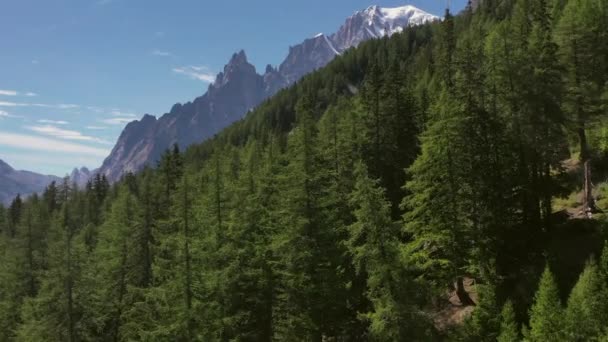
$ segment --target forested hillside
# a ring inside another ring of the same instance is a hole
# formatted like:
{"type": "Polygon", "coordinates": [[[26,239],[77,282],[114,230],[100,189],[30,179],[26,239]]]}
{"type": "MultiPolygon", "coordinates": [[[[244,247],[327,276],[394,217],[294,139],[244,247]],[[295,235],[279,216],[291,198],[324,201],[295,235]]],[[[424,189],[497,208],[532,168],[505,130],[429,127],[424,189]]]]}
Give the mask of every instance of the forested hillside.
{"type": "Polygon", "coordinates": [[[608,198],[608,0],[484,0],[474,12],[470,7],[454,17],[447,10],[443,21],[410,28],[389,38],[365,42],[272,98],[209,141],[181,153],[177,148],[166,152],[156,168],[125,176],[115,185],[99,176],[81,190],[66,182],[49,186],[45,193],[0,209],[0,341],[531,341],[582,341],[608,339],[608,250],[605,246],[608,198]]]}

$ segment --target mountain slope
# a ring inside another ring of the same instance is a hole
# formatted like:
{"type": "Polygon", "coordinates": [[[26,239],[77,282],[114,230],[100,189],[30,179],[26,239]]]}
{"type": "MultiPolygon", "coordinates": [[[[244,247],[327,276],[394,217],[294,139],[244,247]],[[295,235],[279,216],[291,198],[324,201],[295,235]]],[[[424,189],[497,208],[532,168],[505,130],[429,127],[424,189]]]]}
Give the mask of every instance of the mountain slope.
{"type": "Polygon", "coordinates": [[[53,176],[43,175],[28,171],[22,171],[16,170],[0,159],[0,204],[8,204],[19,194],[25,196],[42,191],[49,184],[53,181],[59,181],[60,178],[53,176]]]}
{"type": "Polygon", "coordinates": [[[366,40],[391,35],[410,25],[417,25],[438,18],[411,6],[392,8],[382,8],[374,5],[364,10],[357,12],[347,19],[337,32],[331,35],[319,34],[289,49],[288,56],[277,68],[268,65],[263,75],[258,74],[254,66],[249,63],[244,51],[234,54],[228,63],[205,94],[191,102],[174,105],[170,112],[165,114],[158,119],[147,114],[140,120],[129,123],[124,129],[111,153],[105,160],[99,171],[107,176],[110,181],[116,181],[126,172],[137,172],[147,165],[154,166],[162,153],[173,144],[177,144],[182,148],[209,138],[232,123],[240,119],[250,110],[256,107],[264,100],[297,81],[305,75],[326,65],[337,56],[366,40]]]}

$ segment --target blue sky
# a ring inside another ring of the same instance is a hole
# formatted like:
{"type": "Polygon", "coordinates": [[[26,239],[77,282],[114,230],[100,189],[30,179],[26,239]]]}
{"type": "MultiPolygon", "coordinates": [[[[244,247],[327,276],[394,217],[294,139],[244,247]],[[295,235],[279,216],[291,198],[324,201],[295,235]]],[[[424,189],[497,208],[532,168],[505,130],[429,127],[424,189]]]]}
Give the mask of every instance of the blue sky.
{"type": "MultiPolygon", "coordinates": [[[[285,58],[289,47],[320,32],[332,33],[354,12],[375,4],[385,7],[393,7],[410,4],[437,15],[443,14],[446,0],[255,0],[35,0],[21,0],[0,2],[0,158],[16,168],[48,174],[63,175],[76,166],[98,167],[109,152],[125,124],[147,113],[158,116],[169,110],[174,103],[187,101],[203,94],[216,74],[236,51],[244,48],[251,63],[262,71],[266,64],[277,65],[285,58]]],[[[452,7],[456,12],[464,7],[466,0],[453,0],[452,7]]]]}

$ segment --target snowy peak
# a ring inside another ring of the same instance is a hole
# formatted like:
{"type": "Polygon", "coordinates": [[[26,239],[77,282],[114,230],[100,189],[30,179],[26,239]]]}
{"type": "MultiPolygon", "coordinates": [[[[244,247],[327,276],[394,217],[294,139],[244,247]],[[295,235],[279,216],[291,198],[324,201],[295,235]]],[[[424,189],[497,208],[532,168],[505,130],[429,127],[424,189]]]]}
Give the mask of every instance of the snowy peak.
{"type": "Polygon", "coordinates": [[[365,16],[369,19],[368,24],[373,24],[375,17],[386,22],[391,21],[399,21],[406,22],[410,25],[422,24],[424,22],[437,19],[437,17],[413,6],[408,5],[392,8],[385,8],[375,5],[367,8],[367,10],[355,12],[352,17],[360,16],[361,15],[365,16]]]}
{"type": "Polygon", "coordinates": [[[381,15],[381,20],[394,26],[397,25],[404,27],[423,24],[430,21],[438,20],[438,17],[428,13],[413,6],[408,5],[403,7],[391,8],[377,8],[381,15]]]}
{"type": "Polygon", "coordinates": [[[428,13],[413,6],[408,5],[406,6],[391,8],[383,8],[379,6],[371,6],[364,10],[356,12],[350,17],[346,21],[339,31],[330,37],[336,47],[341,51],[354,47],[366,40],[374,38],[379,38],[403,31],[403,29],[409,26],[423,24],[430,21],[438,20],[438,17],[428,13]]]}

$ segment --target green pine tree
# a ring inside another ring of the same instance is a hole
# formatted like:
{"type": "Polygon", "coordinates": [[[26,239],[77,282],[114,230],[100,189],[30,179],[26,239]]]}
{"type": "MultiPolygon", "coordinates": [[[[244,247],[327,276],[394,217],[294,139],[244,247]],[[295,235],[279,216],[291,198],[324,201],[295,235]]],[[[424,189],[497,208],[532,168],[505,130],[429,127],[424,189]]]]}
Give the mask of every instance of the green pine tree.
{"type": "Polygon", "coordinates": [[[521,341],[520,332],[519,326],[517,322],[514,309],[513,304],[509,299],[504,305],[501,314],[500,333],[497,338],[497,342],[516,342],[521,341]]]}
{"type": "Polygon", "coordinates": [[[606,322],[608,319],[608,291],[604,280],[597,264],[591,262],[588,263],[571,292],[568,301],[564,321],[569,341],[589,341],[598,338],[605,332],[606,322]]]}
{"type": "Polygon", "coordinates": [[[357,163],[355,171],[356,183],[349,202],[353,208],[356,221],[348,227],[349,237],[346,243],[358,273],[366,275],[367,285],[367,297],[371,304],[370,312],[364,312],[364,318],[369,321],[369,332],[374,340],[383,341],[398,341],[408,339],[423,339],[426,333],[424,316],[415,307],[418,288],[415,283],[406,272],[407,268],[402,262],[400,255],[399,229],[391,219],[391,211],[390,204],[386,199],[384,189],[380,188],[377,181],[371,180],[366,168],[362,163],[357,163]]]}
{"type": "Polygon", "coordinates": [[[534,301],[529,313],[530,317],[529,332],[525,337],[527,341],[533,342],[550,341],[565,341],[564,326],[564,311],[562,307],[556,282],[554,276],[547,265],[540,279],[539,286],[534,298],[534,301]]]}

